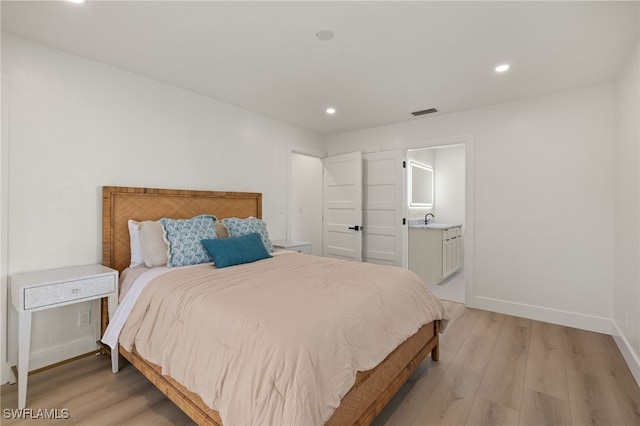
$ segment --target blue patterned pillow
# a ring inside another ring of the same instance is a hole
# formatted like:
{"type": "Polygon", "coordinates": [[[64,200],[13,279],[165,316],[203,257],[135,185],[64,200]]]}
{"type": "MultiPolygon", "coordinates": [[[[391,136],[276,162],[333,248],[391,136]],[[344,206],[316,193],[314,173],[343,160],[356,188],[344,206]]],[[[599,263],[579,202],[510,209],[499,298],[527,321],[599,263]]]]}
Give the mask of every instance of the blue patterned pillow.
{"type": "Polygon", "coordinates": [[[226,218],[221,220],[228,230],[230,237],[237,237],[253,233],[259,233],[266,250],[270,253],[274,251],[273,245],[269,237],[265,222],[260,219],[256,218],[238,219],[240,218],[226,218]]]}
{"type": "Polygon", "coordinates": [[[210,239],[202,240],[202,244],[214,261],[216,268],[220,268],[252,262],[272,257],[266,250],[258,233],[253,233],[238,237],[210,239]]]}
{"type": "Polygon", "coordinates": [[[216,238],[215,229],[215,223],[218,219],[214,216],[202,215],[189,219],[175,219],[163,218],[159,220],[165,229],[166,234],[166,238],[169,244],[169,255],[167,266],[172,267],[187,266],[211,261],[209,256],[202,245],[201,240],[216,238]]]}

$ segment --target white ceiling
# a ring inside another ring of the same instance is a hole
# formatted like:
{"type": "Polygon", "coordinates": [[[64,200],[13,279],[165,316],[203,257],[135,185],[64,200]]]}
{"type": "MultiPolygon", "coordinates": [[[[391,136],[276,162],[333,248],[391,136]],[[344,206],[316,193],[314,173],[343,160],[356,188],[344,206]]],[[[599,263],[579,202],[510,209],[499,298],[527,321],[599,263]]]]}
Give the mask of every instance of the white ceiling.
{"type": "Polygon", "coordinates": [[[416,119],[409,112],[436,107],[440,114],[616,81],[617,75],[639,37],[639,2],[204,2],[124,2],[90,1],[81,5],[64,2],[1,1],[2,30],[288,122],[325,135],[416,119]],[[336,37],[330,41],[319,41],[314,34],[322,30],[332,30],[336,37]],[[500,63],[511,63],[511,70],[502,76],[492,70],[500,63]],[[327,106],[334,106],[338,113],[328,117],[324,112],[327,106]]]}

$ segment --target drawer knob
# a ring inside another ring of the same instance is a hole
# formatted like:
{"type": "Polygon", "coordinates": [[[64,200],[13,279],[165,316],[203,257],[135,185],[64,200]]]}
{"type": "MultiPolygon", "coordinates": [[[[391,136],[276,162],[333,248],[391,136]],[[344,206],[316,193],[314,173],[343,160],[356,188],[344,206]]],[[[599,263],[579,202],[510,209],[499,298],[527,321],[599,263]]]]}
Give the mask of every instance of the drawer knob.
{"type": "Polygon", "coordinates": [[[80,289],[74,288],[72,291],[73,294],[77,294],[79,290],[80,289]]]}

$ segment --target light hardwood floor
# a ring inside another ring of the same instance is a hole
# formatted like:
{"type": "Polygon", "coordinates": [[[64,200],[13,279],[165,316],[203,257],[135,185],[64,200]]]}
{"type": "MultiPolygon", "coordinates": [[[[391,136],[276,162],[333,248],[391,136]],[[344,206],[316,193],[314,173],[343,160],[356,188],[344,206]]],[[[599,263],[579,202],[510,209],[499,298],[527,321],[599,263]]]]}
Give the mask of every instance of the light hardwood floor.
{"type": "MultiPolygon", "coordinates": [[[[392,425],[408,426],[431,425],[599,425],[640,425],[640,391],[610,336],[468,308],[456,303],[445,302],[453,318],[441,339],[440,362],[425,360],[395,397],[374,422],[373,426],[392,425]]],[[[28,407],[34,409],[67,408],[70,415],[69,419],[53,421],[40,420],[22,421],[0,419],[1,424],[28,425],[63,424],[76,425],[193,425],[191,421],[131,366],[127,365],[116,375],[111,374],[109,357],[96,355],[29,376],[28,407]]],[[[2,385],[2,410],[17,407],[17,393],[15,385],[2,385]]]]}

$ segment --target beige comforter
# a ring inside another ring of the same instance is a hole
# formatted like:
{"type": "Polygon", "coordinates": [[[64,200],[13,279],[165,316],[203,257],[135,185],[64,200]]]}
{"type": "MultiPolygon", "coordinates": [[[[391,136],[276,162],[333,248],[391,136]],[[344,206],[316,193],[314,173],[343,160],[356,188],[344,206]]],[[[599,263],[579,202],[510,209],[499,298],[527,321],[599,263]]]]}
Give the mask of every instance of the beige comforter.
{"type": "Polygon", "coordinates": [[[171,271],[149,283],[138,300],[120,336],[120,344],[130,352],[133,346],[147,360],[161,366],[162,371],[201,396],[205,403],[219,412],[225,426],[240,425],[321,425],[330,417],[354,382],[356,372],[370,370],[423,325],[433,320],[446,318],[445,309],[414,273],[398,268],[351,262],[294,253],[287,253],[253,263],[220,269],[207,264],[171,271]]]}

